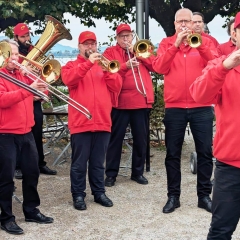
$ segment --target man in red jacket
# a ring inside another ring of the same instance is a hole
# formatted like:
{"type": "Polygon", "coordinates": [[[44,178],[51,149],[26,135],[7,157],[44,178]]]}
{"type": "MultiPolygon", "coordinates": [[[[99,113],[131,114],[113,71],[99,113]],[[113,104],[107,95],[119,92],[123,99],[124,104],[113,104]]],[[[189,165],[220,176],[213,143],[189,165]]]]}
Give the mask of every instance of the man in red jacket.
{"type": "MultiPolygon", "coordinates": [[[[50,169],[46,166],[46,162],[44,160],[44,155],[42,139],[43,123],[43,116],[41,104],[42,101],[36,96],[34,96],[34,102],[33,100],[34,110],[34,119],[35,123],[33,127],[32,126],[32,131],[37,148],[38,154],[38,161],[40,173],[46,174],[49,175],[56,175],[58,171],[50,169]]],[[[19,46],[19,53],[24,56],[25,56],[32,50],[33,46],[30,44],[31,40],[30,33],[29,29],[27,25],[23,23],[20,23],[15,26],[13,30],[14,34],[14,39],[18,42],[19,46]]],[[[15,173],[15,178],[20,179],[22,179],[22,174],[20,165],[17,162],[17,165],[15,173]]],[[[19,61],[21,64],[24,59],[20,57],[19,56],[19,61]]]]}
{"type": "Polygon", "coordinates": [[[104,163],[106,152],[110,137],[111,127],[111,119],[110,115],[112,106],[118,97],[122,84],[122,79],[118,73],[113,74],[103,70],[99,64],[101,57],[97,50],[97,40],[95,34],[89,31],[84,31],[79,36],[78,47],[80,52],[75,61],[70,61],[63,67],[61,71],[63,83],[69,88],[70,97],[88,109],[92,116],[90,120],[80,112],[70,106],[68,110],[69,115],[68,124],[71,135],[72,159],[71,170],[70,174],[71,180],[71,189],[74,207],[78,210],[86,210],[86,205],[84,199],[85,197],[87,165],[88,163],[88,171],[89,181],[94,201],[106,207],[114,206],[112,202],[105,194],[104,179],[104,163]]]}
{"type": "Polygon", "coordinates": [[[236,45],[237,49],[228,56],[224,55],[214,60],[210,61],[200,77],[194,82],[190,88],[190,92],[196,102],[203,104],[215,104],[216,120],[216,133],[213,147],[214,151],[214,155],[217,159],[214,180],[212,210],[212,221],[207,240],[221,240],[230,239],[237,226],[240,216],[240,212],[239,208],[240,202],[240,156],[239,145],[240,139],[238,131],[240,124],[240,116],[239,112],[240,98],[240,90],[239,86],[240,72],[240,12],[238,12],[235,18],[234,26],[236,33],[236,45]]]}
{"type": "MultiPolygon", "coordinates": [[[[23,212],[25,216],[25,221],[29,222],[46,223],[52,223],[53,219],[45,216],[36,208],[40,205],[40,201],[37,189],[39,175],[37,151],[34,139],[32,134],[31,129],[34,124],[33,107],[33,95],[28,91],[0,77],[0,113],[1,117],[0,122],[0,204],[1,212],[0,216],[1,228],[2,229],[11,234],[22,234],[23,230],[15,223],[15,217],[12,212],[12,198],[14,186],[13,178],[16,165],[16,160],[20,159],[21,168],[23,173],[22,189],[23,191],[23,212]]],[[[45,83],[32,82],[27,79],[17,70],[12,60],[18,61],[18,43],[12,40],[5,40],[10,44],[12,51],[11,55],[5,68],[4,66],[0,71],[21,81],[40,91],[44,91],[46,87],[45,83]]]]}
{"type": "Polygon", "coordinates": [[[153,71],[152,64],[154,57],[144,58],[135,56],[132,43],[133,39],[133,34],[129,25],[127,24],[120,24],[116,30],[116,36],[117,44],[105,50],[104,55],[111,60],[115,59],[119,61],[121,66],[119,73],[122,77],[123,81],[122,89],[118,99],[118,106],[113,106],[111,115],[113,123],[111,137],[106,156],[106,172],[105,186],[111,187],[115,183],[119,170],[123,141],[128,124],[130,124],[131,130],[133,137],[132,164],[132,170],[131,179],[140,184],[148,184],[148,180],[143,175],[146,156],[149,114],[151,108],[154,101],[153,87],[151,77],[148,71],[153,71]],[[144,95],[144,87],[147,95],[144,95]],[[140,77],[142,78],[143,83],[142,85],[140,77]],[[129,51],[129,55],[127,52],[127,47],[129,51]]]}
{"type": "Polygon", "coordinates": [[[227,25],[227,32],[230,37],[229,41],[226,42],[222,44],[218,45],[217,49],[219,57],[220,56],[224,55],[228,56],[234,49],[235,51],[236,45],[236,33],[234,27],[234,23],[235,19],[234,18],[230,20],[227,25]]]}
{"type": "Polygon", "coordinates": [[[218,42],[215,38],[208,34],[204,32],[204,15],[202,13],[198,12],[193,12],[193,16],[192,21],[193,25],[192,26],[192,30],[196,33],[202,34],[200,35],[208,38],[212,40],[214,45],[215,45],[216,48],[219,44],[218,42]]]}
{"type": "Polygon", "coordinates": [[[168,200],[163,209],[164,214],[173,212],[175,208],[180,207],[180,203],[179,199],[181,190],[181,178],[180,163],[182,146],[184,139],[185,132],[187,124],[189,123],[194,139],[197,155],[197,185],[198,207],[206,209],[209,212],[211,212],[211,201],[210,197],[212,186],[210,179],[212,174],[212,137],[213,113],[211,104],[200,104],[195,102],[191,96],[189,91],[189,87],[197,77],[201,75],[202,70],[209,60],[214,59],[217,54],[215,47],[210,39],[202,36],[202,44],[196,48],[191,48],[188,43],[187,38],[192,29],[192,12],[188,9],[181,9],[176,12],[174,25],[175,23],[176,34],[171,37],[165,38],[162,40],[157,51],[157,56],[153,63],[153,67],[155,71],[164,75],[164,88],[165,116],[163,121],[165,125],[165,142],[167,150],[165,164],[167,173],[168,195],[168,200]]]}

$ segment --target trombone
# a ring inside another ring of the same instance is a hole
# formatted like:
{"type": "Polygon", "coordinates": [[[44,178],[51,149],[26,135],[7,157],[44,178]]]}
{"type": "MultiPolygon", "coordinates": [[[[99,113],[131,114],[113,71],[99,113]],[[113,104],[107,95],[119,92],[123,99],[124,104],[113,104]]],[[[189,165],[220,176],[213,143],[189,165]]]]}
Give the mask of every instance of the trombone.
{"type": "MultiPolygon", "coordinates": [[[[49,102],[49,99],[47,95],[40,91],[34,88],[23,82],[22,82],[15,78],[3,72],[0,72],[0,77],[1,77],[10,82],[28,91],[46,101],[49,102]]],[[[6,61],[11,55],[11,49],[10,45],[6,42],[1,42],[0,45],[0,68],[1,68],[5,65],[6,61]]]]}
{"type": "MultiPolygon", "coordinates": [[[[58,98],[60,99],[74,108],[86,116],[89,120],[92,119],[92,116],[88,109],[80,104],[76,101],[68,96],[64,94],[59,90],[55,88],[33,73],[27,69],[27,68],[16,61],[14,60],[11,61],[17,66],[24,71],[26,76],[33,81],[38,80],[44,83],[48,86],[48,91],[58,98]],[[63,95],[64,97],[60,96],[63,95]],[[71,103],[72,101],[74,103],[71,103]],[[70,100],[71,102],[69,102],[70,100]],[[58,95],[59,94],[61,95],[58,95]],[[80,109],[81,108],[83,109],[80,109]]],[[[34,60],[29,60],[28,58],[28,61],[32,61],[34,60]]]]}
{"type": "Polygon", "coordinates": [[[22,82],[15,78],[6,74],[6,73],[0,71],[0,77],[1,77],[10,82],[26,90],[39,97],[45,101],[49,102],[49,99],[47,95],[40,91],[30,86],[23,82],[22,82]]]}
{"type": "MultiPolygon", "coordinates": [[[[137,33],[135,33],[137,41],[136,42],[133,47],[133,50],[135,54],[135,56],[140,57],[147,58],[151,56],[154,49],[154,45],[151,42],[151,41],[145,39],[139,40],[137,33]]],[[[142,87],[142,92],[139,88],[133,66],[131,60],[131,58],[129,48],[126,43],[126,48],[129,60],[133,75],[137,91],[145,97],[147,97],[146,91],[145,88],[140,71],[139,66],[137,68],[140,80],[142,87]]]]}

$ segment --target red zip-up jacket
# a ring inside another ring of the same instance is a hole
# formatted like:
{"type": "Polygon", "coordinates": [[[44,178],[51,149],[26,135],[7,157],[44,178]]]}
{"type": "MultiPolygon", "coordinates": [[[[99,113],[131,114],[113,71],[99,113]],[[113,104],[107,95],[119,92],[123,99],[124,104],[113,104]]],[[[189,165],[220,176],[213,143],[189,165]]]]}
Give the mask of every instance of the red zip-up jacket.
{"type": "Polygon", "coordinates": [[[190,86],[190,91],[195,101],[204,104],[215,104],[216,124],[216,132],[213,145],[214,155],[218,160],[227,164],[240,168],[240,153],[239,149],[240,137],[238,130],[240,125],[240,115],[239,111],[240,101],[240,90],[239,86],[240,74],[240,65],[230,70],[225,69],[222,63],[227,56],[223,56],[209,62],[207,66],[203,71],[202,75],[190,86]]]}
{"type": "Polygon", "coordinates": [[[202,32],[201,35],[207,38],[211,39],[215,47],[217,48],[219,44],[217,40],[212,36],[204,32],[202,32]]]}
{"type": "MultiPolygon", "coordinates": [[[[147,97],[145,97],[137,90],[132,71],[132,69],[127,68],[126,63],[129,59],[128,55],[125,49],[122,48],[118,45],[107,48],[103,54],[108,60],[118,60],[120,64],[120,69],[118,73],[122,76],[123,82],[122,89],[118,99],[118,105],[117,109],[133,109],[148,108],[152,108],[152,104],[154,103],[154,97],[152,81],[149,71],[153,71],[152,62],[155,57],[155,55],[145,59],[143,58],[137,58],[140,63],[139,67],[143,82],[146,92],[147,97]]],[[[134,70],[139,89],[143,91],[142,85],[140,81],[139,74],[137,68],[134,68],[134,70]]]]}
{"type": "MultiPolygon", "coordinates": [[[[0,77],[0,133],[23,134],[30,132],[32,127],[35,123],[34,124],[33,105],[33,94],[26,90],[0,77]]],[[[2,68],[0,71],[5,73],[29,85],[32,83],[18,71],[9,72],[6,68],[2,68]]]]}
{"type": "Polygon", "coordinates": [[[113,74],[108,72],[103,72],[102,68],[95,61],[94,65],[90,60],[86,59],[79,55],[75,61],[69,61],[66,65],[62,67],[61,72],[62,80],[69,89],[70,97],[88,109],[92,116],[91,120],[87,119],[82,113],[70,106],[68,108],[68,124],[71,134],[89,131],[93,132],[98,131],[105,131],[110,132],[112,123],[110,113],[113,105],[117,105],[117,101],[122,85],[122,81],[121,76],[117,73],[113,74]]]}
{"type": "Polygon", "coordinates": [[[190,86],[197,77],[200,76],[203,69],[207,64],[208,61],[217,57],[216,49],[212,41],[208,38],[202,37],[202,43],[200,47],[196,48],[192,48],[188,45],[182,43],[177,49],[174,45],[176,38],[176,33],[174,36],[166,38],[162,40],[157,51],[157,56],[153,62],[153,67],[155,71],[159,73],[164,74],[164,99],[166,108],[193,108],[198,107],[209,106],[209,104],[201,104],[195,102],[190,94],[189,89],[190,86]]]}
{"type": "Polygon", "coordinates": [[[219,57],[223,55],[226,55],[227,56],[234,51],[236,47],[231,40],[230,38],[229,41],[222,44],[218,45],[217,49],[219,57]]]}

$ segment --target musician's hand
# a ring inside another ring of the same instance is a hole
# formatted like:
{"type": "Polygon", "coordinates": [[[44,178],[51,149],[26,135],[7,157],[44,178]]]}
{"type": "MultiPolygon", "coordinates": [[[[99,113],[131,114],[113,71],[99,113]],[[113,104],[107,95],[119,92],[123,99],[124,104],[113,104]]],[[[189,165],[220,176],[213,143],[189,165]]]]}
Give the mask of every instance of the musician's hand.
{"type": "Polygon", "coordinates": [[[35,89],[39,90],[39,91],[43,92],[47,90],[47,85],[46,84],[42,82],[34,81],[30,86],[34,88],[35,89]]]}
{"type": "Polygon", "coordinates": [[[41,97],[35,96],[33,96],[33,100],[36,101],[41,100],[41,97]]]}
{"type": "Polygon", "coordinates": [[[35,72],[32,66],[30,65],[28,65],[22,68],[20,68],[20,71],[22,75],[27,75],[28,73],[28,71],[32,73],[34,73],[35,72]]]}
{"type": "Polygon", "coordinates": [[[176,48],[177,46],[177,49],[186,38],[190,33],[191,32],[187,29],[186,29],[182,31],[177,34],[177,37],[175,42],[174,44],[176,48]]]}
{"type": "Polygon", "coordinates": [[[131,62],[133,67],[138,67],[139,66],[139,62],[135,59],[137,58],[135,57],[131,59],[126,62],[127,69],[128,67],[130,70],[131,66],[131,62]]]}
{"type": "Polygon", "coordinates": [[[89,59],[93,64],[96,60],[97,61],[101,59],[101,54],[95,52],[95,53],[90,54],[89,59]]]}
{"type": "Polygon", "coordinates": [[[236,51],[235,51],[230,55],[223,61],[223,66],[227,69],[231,69],[239,65],[240,65],[240,49],[236,51]]]}

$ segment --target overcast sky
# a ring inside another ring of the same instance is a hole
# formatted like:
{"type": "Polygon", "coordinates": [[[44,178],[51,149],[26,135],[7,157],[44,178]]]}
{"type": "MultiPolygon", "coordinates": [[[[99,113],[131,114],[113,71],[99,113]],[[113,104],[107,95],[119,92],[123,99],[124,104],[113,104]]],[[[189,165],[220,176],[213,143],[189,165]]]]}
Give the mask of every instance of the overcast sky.
{"type": "MultiPolygon", "coordinates": [[[[88,30],[95,32],[95,33],[97,37],[97,41],[103,43],[103,42],[107,42],[109,40],[108,36],[116,33],[111,29],[108,27],[112,25],[108,23],[103,19],[99,20],[95,20],[96,28],[92,27],[90,28],[84,27],[86,26],[81,25],[79,19],[76,18],[71,16],[70,14],[66,14],[65,17],[70,19],[70,23],[65,25],[67,26],[68,30],[69,28],[73,38],[71,41],[67,40],[61,40],[59,43],[63,45],[68,45],[72,47],[77,47],[79,33],[83,31],[88,30]]],[[[229,37],[227,34],[226,29],[221,27],[224,25],[225,19],[222,18],[218,15],[208,25],[211,35],[217,39],[219,43],[222,43],[228,41],[229,37]]],[[[158,24],[155,20],[150,18],[149,34],[150,36],[151,41],[155,44],[160,42],[162,38],[166,37],[166,35],[164,31],[161,26],[158,26],[158,24]]],[[[131,24],[131,27],[134,31],[136,28],[136,24],[131,24]]]]}

